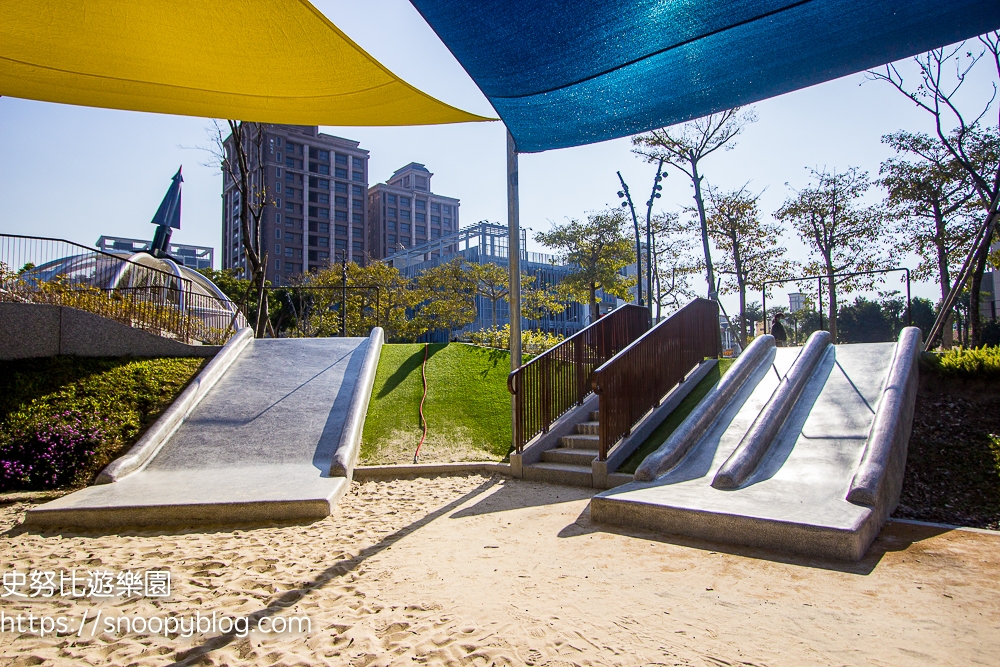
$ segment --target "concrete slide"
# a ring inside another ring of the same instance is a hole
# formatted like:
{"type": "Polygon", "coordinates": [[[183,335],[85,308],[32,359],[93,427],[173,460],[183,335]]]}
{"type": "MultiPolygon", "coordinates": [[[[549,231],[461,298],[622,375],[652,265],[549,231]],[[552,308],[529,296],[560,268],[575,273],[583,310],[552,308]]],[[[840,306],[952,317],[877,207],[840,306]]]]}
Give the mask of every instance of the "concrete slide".
{"type": "Polygon", "coordinates": [[[730,543],[843,560],[861,560],[899,500],[916,393],[921,331],[911,327],[902,332],[898,343],[831,345],[828,332],[815,332],[802,348],[777,348],[771,335],[757,338],[670,437],[637,468],[634,482],[597,494],[590,503],[593,520],[730,543]]]}
{"type": "Polygon", "coordinates": [[[298,520],[324,518],[349,486],[383,337],[378,327],[369,338],[253,339],[248,329],[238,333],[132,449],[102,472],[98,484],[27,511],[27,525],[93,528],[298,520]]]}

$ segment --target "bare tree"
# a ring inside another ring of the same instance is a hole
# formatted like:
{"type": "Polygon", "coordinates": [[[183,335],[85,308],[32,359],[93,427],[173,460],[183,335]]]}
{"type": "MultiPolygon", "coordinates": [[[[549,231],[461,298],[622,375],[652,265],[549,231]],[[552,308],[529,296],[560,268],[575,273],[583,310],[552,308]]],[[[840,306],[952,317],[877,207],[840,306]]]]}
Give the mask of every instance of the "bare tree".
{"type": "Polygon", "coordinates": [[[696,235],[696,224],[683,220],[675,212],[663,212],[652,217],[651,222],[653,240],[652,245],[652,257],[654,292],[653,300],[656,306],[655,318],[658,322],[663,317],[664,311],[669,313],[677,310],[688,300],[695,296],[696,291],[691,284],[691,279],[704,268],[693,252],[696,235]]]}
{"type": "MultiPolygon", "coordinates": [[[[887,191],[886,207],[896,219],[897,249],[904,252],[915,251],[922,260],[914,273],[917,279],[937,278],[943,304],[952,288],[952,267],[967,254],[978,223],[970,213],[970,201],[976,197],[969,175],[939,141],[925,134],[901,131],[883,137],[882,141],[896,149],[898,156],[884,161],[880,169],[880,183],[887,191]]],[[[950,348],[953,342],[952,318],[949,312],[943,331],[943,347],[950,348]]]]}
{"type": "Polygon", "coordinates": [[[747,341],[747,310],[746,293],[748,288],[763,289],[766,281],[789,275],[791,264],[785,257],[786,247],[779,245],[782,229],[780,225],[762,221],[758,203],[759,195],[751,195],[744,186],[738,190],[723,192],[709,188],[710,208],[708,218],[708,230],[713,240],[725,257],[719,271],[729,279],[721,283],[729,291],[736,291],[739,296],[739,345],[745,349],[747,341]]]}
{"type": "Polygon", "coordinates": [[[829,329],[835,343],[837,339],[837,287],[847,283],[856,285],[871,281],[852,279],[838,279],[834,274],[874,270],[885,267],[885,260],[882,254],[882,230],[883,214],[879,208],[862,206],[859,202],[871,185],[867,173],[853,167],[842,173],[831,173],[824,170],[809,170],[816,182],[797,192],[774,215],[779,221],[791,223],[803,241],[808,244],[815,260],[812,268],[826,274],[830,316],[829,329]]]}
{"type": "Polygon", "coordinates": [[[242,306],[252,297],[257,303],[257,316],[254,328],[256,337],[264,337],[269,322],[266,278],[267,253],[261,251],[261,232],[266,208],[270,202],[267,190],[264,169],[264,131],[260,124],[229,120],[230,135],[225,139],[221,125],[214,125],[215,155],[222,169],[225,183],[233,183],[239,198],[240,233],[250,284],[242,306]]]}
{"type": "Polygon", "coordinates": [[[694,190],[694,198],[701,226],[701,236],[709,298],[717,301],[717,288],[711,254],[702,186],[703,175],[699,171],[699,165],[702,159],[721,149],[730,150],[736,146],[733,141],[748,124],[757,121],[753,108],[744,110],[737,106],[733,109],[669,128],[663,128],[633,137],[633,151],[651,163],[662,161],[687,175],[691,180],[694,190]]]}
{"type": "Polygon", "coordinates": [[[870,79],[888,83],[933,117],[937,139],[970,177],[985,217],[975,236],[966,262],[946,299],[931,336],[936,336],[965,282],[971,274],[969,319],[973,344],[978,345],[981,339],[981,329],[979,303],[982,280],[997,222],[997,206],[1000,193],[1000,156],[987,148],[997,143],[1000,136],[1000,114],[995,121],[987,117],[997,96],[997,80],[1000,76],[1000,32],[991,32],[979,37],[978,44],[968,47],[966,42],[930,51],[911,59],[918,71],[915,81],[908,80],[895,63],[867,73],[870,79]],[[991,83],[992,93],[986,103],[971,110],[961,108],[958,94],[979,62],[988,62],[995,77],[991,83]]]}

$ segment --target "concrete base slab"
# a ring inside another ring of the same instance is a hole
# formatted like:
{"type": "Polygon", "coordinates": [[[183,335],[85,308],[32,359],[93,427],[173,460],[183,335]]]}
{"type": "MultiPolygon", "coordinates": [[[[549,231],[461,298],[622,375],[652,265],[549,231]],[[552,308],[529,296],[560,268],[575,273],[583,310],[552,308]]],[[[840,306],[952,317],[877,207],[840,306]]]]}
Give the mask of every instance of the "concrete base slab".
{"type": "Polygon", "coordinates": [[[777,349],[772,365],[764,368],[736,395],[728,407],[676,467],[654,481],[628,483],[598,494],[591,502],[591,515],[595,521],[643,528],[719,541],[846,560],[859,560],[882,528],[873,509],[846,501],[855,470],[860,462],[894,349],[894,344],[838,345],[811,376],[800,399],[754,474],[740,488],[729,490],[712,488],[711,482],[750,427],[796,356],[796,349],[777,349]]]}
{"type": "Polygon", "coordinates": [[[280,521],[315,520],[325,518],[349,486],[348,479],[340,477],[320,477],[301,467],[258,467],[241,469],[193,471],[151,471],[129,477],[116,483],[91,487],[30,510],[26,514],[25,525],[36,527],[72,527],[98,529],[205,524],[235,524],[280,521]]]}

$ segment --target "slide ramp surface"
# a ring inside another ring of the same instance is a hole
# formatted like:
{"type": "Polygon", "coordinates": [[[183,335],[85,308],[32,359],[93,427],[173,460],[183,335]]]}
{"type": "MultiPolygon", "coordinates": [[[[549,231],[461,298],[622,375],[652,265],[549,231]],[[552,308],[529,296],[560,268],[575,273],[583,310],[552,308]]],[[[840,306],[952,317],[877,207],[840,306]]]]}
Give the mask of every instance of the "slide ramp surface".
{"type": "MultiPolygon", "coordinates": [[[[721,472],[741,445],[751,439],[751,431],[762,429],[783,395],[779,388],[804,348],[774,348],[772,339],[768,349],[756,350],[760,358],[735,394],[723,404],[710,424],[692,437],[693,444],[677,462],[655,470],[655,479],[635,482],[603,492],[592,500],[591,513],[595,521],[646,528],[718,541],[848,560],[860,560],[898,500],[902,466],[891,466],[879,478],[898,476],[873,506],[847,501],[867,450],[877,446],[871,443],[876,412],[884,398],[898,345],[891,343],[816,346],[813,363],[798,395],[793,398],[784,420],[747,477],[734,485],[723,479],[721,472]]],[[[903,461],[910,423],[893,425],[905,430],[903,461]]],[[[693,421],[694,412],[677,430],[693,421]]],[[[901,418],[912,420],[912,411],[901,418]]]]}
{"type": "Polygon", "coordinates": [[[250,340],[223,374],[142,468],[114,482],[92,486],[28,511],[27,524],[90,527],[102,527],[295,520],[325,517],[350,483],[346,476],[331,476],[331,466],[352,410],[357,411],[356,392],[363,391],[364,377],[359,380],[370,346],[381,343],[373,338],[269,339],[250,340]]]}

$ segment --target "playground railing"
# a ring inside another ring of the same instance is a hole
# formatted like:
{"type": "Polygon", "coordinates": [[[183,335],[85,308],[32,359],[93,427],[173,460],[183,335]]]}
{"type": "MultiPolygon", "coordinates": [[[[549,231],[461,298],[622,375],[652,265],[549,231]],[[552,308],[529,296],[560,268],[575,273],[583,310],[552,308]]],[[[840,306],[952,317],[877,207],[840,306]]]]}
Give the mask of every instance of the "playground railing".
{"type": "Polygon", "coordinates": [[[592,372],[592,389],[600,398],[599,434],[600,438],[599,460],[605,460],[611,448],[631,432],[632,428],[653,408],[659,405],[662,398],[694,368],[706,358],[718,357],[720,350],[719,310],[717,302],[696,298],[676,313],[659,323],[592,372]]]}
{"type": "Polygon", "coordinates": [[[546,432],[557,419],[575,406],[580,405],[591,391],[591,373],[647,331],[650,325],[648,309],[629,304],[616,309],[587,327],[513,371],[508,375],[508,388],[513,397],[513,442],[515,450],[520,453],[528,442],[540,433],[546,432]]]}

